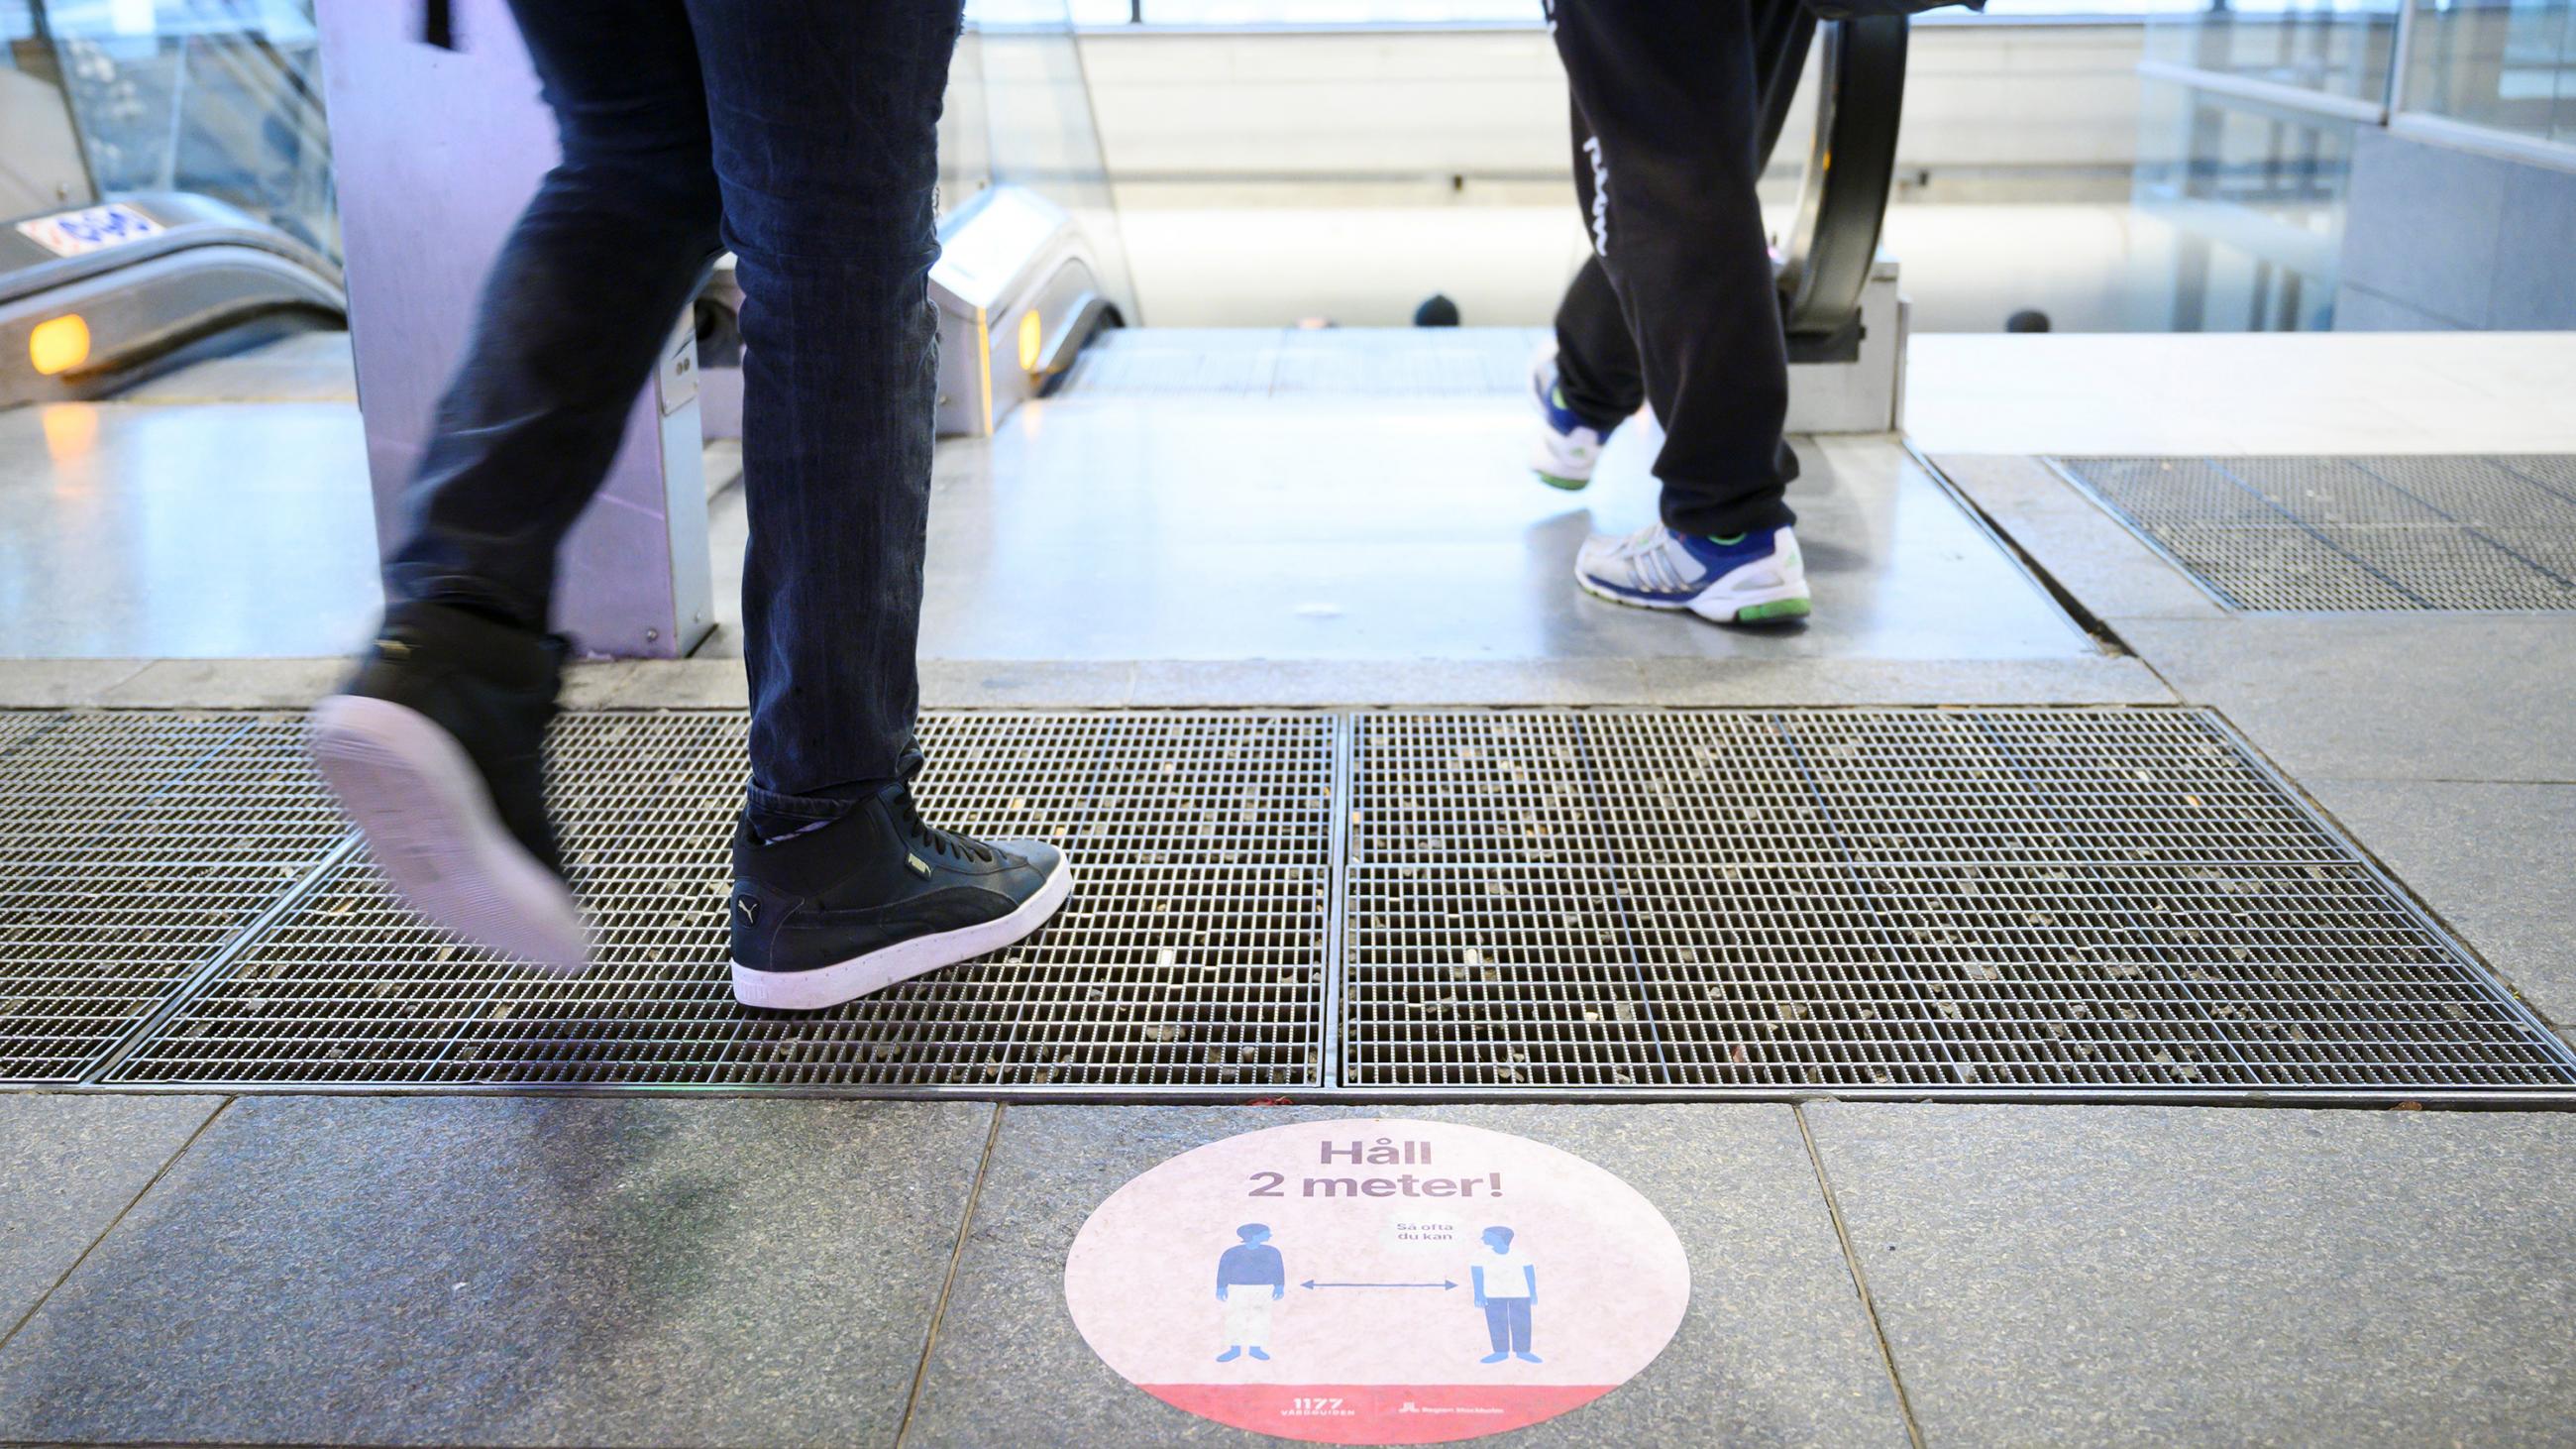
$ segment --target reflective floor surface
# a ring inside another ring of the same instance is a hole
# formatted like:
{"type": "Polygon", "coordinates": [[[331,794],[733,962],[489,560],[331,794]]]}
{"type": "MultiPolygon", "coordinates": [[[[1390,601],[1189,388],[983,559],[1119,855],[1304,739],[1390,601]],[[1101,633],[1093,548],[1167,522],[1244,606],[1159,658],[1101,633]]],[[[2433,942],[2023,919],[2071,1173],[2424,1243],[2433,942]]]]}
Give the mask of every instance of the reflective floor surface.
{"type": "MultiPolygon", "coordinates": [[[[1275,330],[1188,333],[1200,367],[1133,366],[1016,411],[992,440],[943,443],[932,512],[924,657],[969,660],[2041,659],[2091,656],[2095,646],[1894,438],[1799,439],[1803,475],[1791,491],[1817,600],[1813,621],[1787,630],[1738,631],[1590,599],[1571,582],[1573,554],[1590,532],[1627,532],[1655,519],[1654,430],[1642,421],[1614,436],[1593,486],[1577,494],[1542,486],[1525,465],[1534,417],[1517,392],[1525,334],[1510,330],[1505,365],[1472,332],[1347,334],[1268,359],[1275,330]]],[[[708,652],[739,652],[736,564],[744,528],[739,494],[719,498],[713,525],[721,631],[708,652]]],[[[1098,363],[1117,363],[1136,350],[1123,338],[1098,363]]]]}
{"type": "Polygon", "coordinates": [[[55,405],[0,412],[0,658],[203,658],[343,654],[364,639],[379,606],[372,513],[359,415],[349,402],[158,405],[121,403],[55,405]]]}

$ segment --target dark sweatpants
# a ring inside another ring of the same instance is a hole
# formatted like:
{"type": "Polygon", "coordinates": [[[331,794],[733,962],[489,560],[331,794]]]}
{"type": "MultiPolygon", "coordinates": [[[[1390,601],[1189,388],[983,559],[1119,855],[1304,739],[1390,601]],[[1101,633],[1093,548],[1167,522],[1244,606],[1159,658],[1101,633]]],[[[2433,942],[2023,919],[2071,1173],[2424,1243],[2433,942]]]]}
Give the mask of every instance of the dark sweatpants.
{"type": "Polygon", "coordinates": [[[1756,187],[1761,113],[1751,0],[1551,0],[1550,18],[1573,98],[1575,175],[1595,253],[1570,286],[1557,320],[1560,378],[1567,406],[1596,427],[1615,423],[1649,402],[1667,435],[1653,470],[1663,485],[1661,518],[1678,532],[1725,537],[1793,522],[1782,494],[1798,468],[1781,435],[1788,401],[1785,341],[1756,187]]]}

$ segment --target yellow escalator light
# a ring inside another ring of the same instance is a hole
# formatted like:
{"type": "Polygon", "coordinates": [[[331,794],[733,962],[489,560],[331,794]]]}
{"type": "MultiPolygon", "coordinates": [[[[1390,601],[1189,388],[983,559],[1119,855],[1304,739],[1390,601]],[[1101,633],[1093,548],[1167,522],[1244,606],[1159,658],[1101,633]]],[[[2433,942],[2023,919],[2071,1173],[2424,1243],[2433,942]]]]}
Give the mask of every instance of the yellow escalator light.
{"type": "Polygon", "coordinates": [[[1035,372],[1039,367],[1043,345],[1042,318],[1034,307],[1022,313],[1018,329],[1018,351],[1020,366],[1024,372],[1035,372]]]}
{"type": "Polygon", "coordinates": [[[40,323],[30,332],[28,343],[31,364],[38,374],[50,376],[65,372],[84,363],[90,355],[91,337],[86,321],[77,314],[65,314],[40,323]]]}

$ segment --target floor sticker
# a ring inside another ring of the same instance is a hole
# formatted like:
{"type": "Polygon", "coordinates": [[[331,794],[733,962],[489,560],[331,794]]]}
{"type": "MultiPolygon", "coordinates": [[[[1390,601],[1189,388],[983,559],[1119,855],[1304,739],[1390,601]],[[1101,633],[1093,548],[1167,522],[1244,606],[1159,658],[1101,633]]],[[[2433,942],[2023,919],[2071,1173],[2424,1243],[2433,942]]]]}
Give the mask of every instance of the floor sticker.
{"type": "Polygon", "coordinates": [[[1615,1175],[1577,1156],[1525,1138],[1461,1125],[1407,1120],[1339,1119],[1275,1127],[1214,1142],[1165,1161],[1127,1183],[1096,1209],[1076,1237],[1065,1269],[1068,1306],[1083,1337],[1114,1371],[1168,1403],[1232,1426],[1303,1440],[1344,1444],[1417,1444],[1463,1439],[1525,1427],[1603,1396],[1649,1365],[1676,1332],[1688,1300],[1688,1264],[1678,1237],[1656,1207],[1615,1175]]]}

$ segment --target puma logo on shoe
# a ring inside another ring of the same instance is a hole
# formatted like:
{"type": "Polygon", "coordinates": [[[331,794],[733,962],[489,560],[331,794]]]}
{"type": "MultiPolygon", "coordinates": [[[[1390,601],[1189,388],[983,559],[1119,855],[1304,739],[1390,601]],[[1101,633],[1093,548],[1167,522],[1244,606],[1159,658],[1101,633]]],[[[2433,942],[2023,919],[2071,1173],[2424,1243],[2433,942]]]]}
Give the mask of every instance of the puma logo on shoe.
{"type": "Polygon", "coordinates": [[[756,899],[748,896],[736,896],[735,907],[747,921],[756,923],[757,909],[756,899]]]}
{"type": "Polygon", "coordinates": [[[932,871],[929,865],[916,855],[906,853],[906,865],[918,876],[928,880],[932,875],[932,871]]]}

